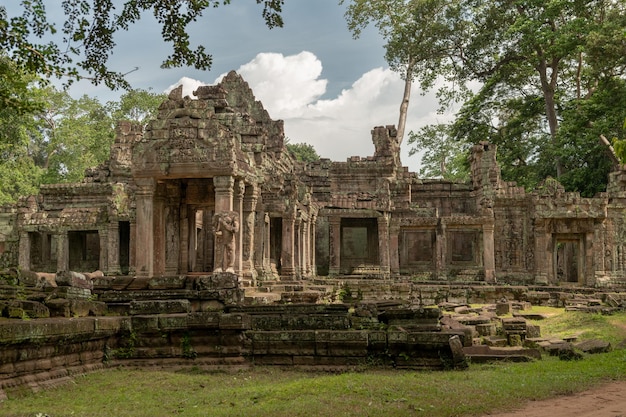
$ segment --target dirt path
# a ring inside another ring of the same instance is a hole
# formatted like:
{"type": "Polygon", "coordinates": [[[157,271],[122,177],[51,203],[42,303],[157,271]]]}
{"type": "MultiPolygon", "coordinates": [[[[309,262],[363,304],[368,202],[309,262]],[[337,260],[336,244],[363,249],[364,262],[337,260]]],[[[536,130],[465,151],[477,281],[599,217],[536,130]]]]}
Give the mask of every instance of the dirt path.
{"type": "Polygon", "coordinates": [[[607,384],[572,396],[563,396],[541,401],[533,401],[526,404],[521,408],[514,412],[495,414],[488,414],[484,416],[495,417],[626,417],[626,381],[622,381],[607,384]]]}

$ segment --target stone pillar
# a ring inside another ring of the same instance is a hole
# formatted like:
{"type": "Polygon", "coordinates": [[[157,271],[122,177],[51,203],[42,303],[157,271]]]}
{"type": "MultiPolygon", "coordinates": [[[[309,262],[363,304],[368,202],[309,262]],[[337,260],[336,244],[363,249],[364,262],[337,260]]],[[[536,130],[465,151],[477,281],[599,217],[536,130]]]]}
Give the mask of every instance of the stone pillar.
{"type": "Polygon", "coordinates": [[[63,272],[69,270],[69,241],[67,231],[65,231],[58,234],[57,241],[57,272],[63,272]]]}
{"type": "Polygon", "coordinates": [[[265,260],[266,236],[269,225],[268,226],[269,218],[267,213],[263,213],[263,209],[257,207],[259,210],[259,214],[255,216],[255,229],[253,243],[254,252],[253,259],[254,269],[263,276],[266,276],[265,260]]]}
{"type": "Polygon", "coordinates": [[[554,253],[554,247],[551,236],[547,231],[548,227],[545,220],[538,223],[535,227],[535,254],[534,258],[535,262],[535,284],[548,284],[553,277],[554,273],[552,270],[554,253]]]}
{"type": "Polygon", "coordinates": [[[295,218],[294,227],[294,264],[294,268],[297,278],[301,278],[302,274],[302,225],[303,221],[301,215],[298,210],[297,218],[295,218]]]}
{"type": "Polygon", "coordinates": [[[129,270],[128,275],[135,275],[137,268],[136,263],[137,243],[137,230],[136,219],[130,222],[129,252],[129,270]]]}
{"type": "Polygon", "coordinates": [[[243,205],[245,190],[245,184],[243,180],[237,180],[237,191],[236,198],[235,211],[238,213],[240,224],[239,230],[236,236],[237,241],[236,242],[237,247],[235,255],[236,258],[235,265],[237,272],[240,276],[243,276],[243,237],[245,225],[243,214],[243,205]]]}
{"type": "Polygon", "coordinates": [[[121,274],[120,259],[119,254],[120,256],[119,221],[113,221],[108,225],[107,238],[107,255],[106,268],[102,271],[107,275],[116,275],[121,274]]]}
{"type": "Polygon", "coordinates": [[[310,262],[310,235],[309,237],[310,229],[310,215],[304,223],[303,221],[302,239],[301,237],[302,245],[302,275],[308,277],[310,274],[311,269],[310,262]]]}
{"type": "Polygon", "coordinates": [[[31,247],[30,234],[23,230],[20,234],[19,244],[18,265],[21,270],[30,270],[31,266],[31,247]]]}
{"type": "Polygon", "coordinates": [[[272,274],[271,261],[271,220],[269,214],[265,212],[264,219],[263,252],[262,256],[263,268],[268,274],[272,274]]]}
{"type": "Polygon", "coordinates": [[[137,179],[138,189],[136,193],[136,215],[137,219],[136,234],[136,270],[137,276],[144,277],[152,277],[154,273],[154,197],[156,182],[152,179],[143,179],[137,179]]]}
{"type": "Polygon", "coordinates": [[[435,249],[436,257],[435,270],[437,279],[446,279],[445,275],[447,270],[447,239],[446,235],[447,231],[446,223],[441,223],[437,229],[436,234],[436,245],[435,249]]]}
{"type": "Polygon", "coordinates": [[[494,233],[494,223],[492,222],[483,224],[482,228],[483,236],[483,262],[485,278],[485,282],[496,283],[495,266],[495,256],[494,233]]]}
{"type": "Polygon", "coordinates": [[[243,202],[243,215],[240,226],[242,230],[242,255],[244,276],[248,277],[253,280],[257,278],[257,272],[255,268],[255,241],[257,237],[262,241],[262,234],[256,235],[256,209],[258,198],[258,189],[253,185],[247,187],[243,202]]]}
{"type": "Polygon", "coordinates": [[[108,262],[109,258],[108,253],[110,249],[109,246],[109,232],[108,228],[104,229],[99,229],[98,231],[100,251],[99,252],[99,265],[98,269],[101,271],[105,271],[109,270],[108,262]]]}
{"type": "Polygon", "coordinates": [[[154,264],[152,274],[161,276],[165,274],[166,259],[165,261],[166,245],[165,214],[166,197],[164,191],[165,185],[161,183],[155,191],[155,195],[153,199],[153,231],[154,251],[153,260],[154,264]]]}
{"type": "Polygon", "coordinates": [[[294,257],[295,235],[294,231],[295,227],[295,213],[286,213],[282,220],[282,226],[281,269],[280,276],[290,279],[294,279],[296,274],[296,270],[294,266],[294,257]]]}
{"type": "Polygon", "coordinates": [[[179,274],[179,263],[181,246],[180,242],[180,184],[167,182],[167,196],[164,207],[165,237],[165,275],[172,276],[179,274]]]}
{"type": "Polygon", "coordinates": [[[337,216],[328,217],[329,227],[329,275],[331,276],[340,274],[341,241],[341,218],[337,216]]]}
{"type": "Polygon", "coordinates": [[[317,274],[316,261],[316,224],[317,218],[316,214],[311,216],[309,231],[310,247],[309,245],[310,255],[310,273],[314,278],[317,274]]]}
{"type": "Polygon", "coordinates": [[[400,271],[399,262],[399,237],[400,227],[397,220],[395,221],[392,220],[389,229],[390,236],[389,241],[390,270],[391,274],[398,275],[400,271]]]}
{"type": "Polygon", "coordinates": [[[595,278],[594,267],[595,263],[594,254],[599,252],[602,257],[602,252],[594,250],[594,231],[586,232],[584,239],[580,243],[580,249],[583,253],[578,255],[582,263],[579,269],[583,272],[583,281],[581,284],[591,287],[595,286],[595,278]]]}
{"type": "Polygon", "coordinates": [[[389,219],[387,214],[381,216],[377,217],[378,225],[379,251],[380,267],[381,274],[385,277],[389,277],[390,273],[390,255],[389,257],[390,248],[389,241],[390,243],[389,234],[389,219]]]}
{"type": "Polygon", "coordinates": [[[213,178],[214,187],[215,189],[215,210],[216,214],[221,212],[233,210],[233,194],[234,178],[231,176],[218,176],[213,178]]]}

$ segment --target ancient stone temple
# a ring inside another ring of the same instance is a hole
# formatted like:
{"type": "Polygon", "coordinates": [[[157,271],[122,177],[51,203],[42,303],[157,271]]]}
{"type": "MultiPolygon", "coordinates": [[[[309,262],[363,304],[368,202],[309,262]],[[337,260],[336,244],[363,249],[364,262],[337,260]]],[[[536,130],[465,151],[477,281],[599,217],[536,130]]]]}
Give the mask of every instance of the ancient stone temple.
{"type": "Polygon", "coordinates": [[[342,163],[325,159],[307,164],[297,161],[285,148],[283,122],[272,120],[243,79],[232,71],[216,86],[199,87],[192,97],[182,97],[182,87],[173,90],[145,130],[128,122],[119,124],[109,163],[90,171],[82,183],[42,186],[40,193],[0,212],[0,248],[2,267],[18,266],[22,270],[56,273],[62,271],[102,271],[105,276],[128,276],[143,278],[203,275],[217,271],[233,272],[247,285],[255,286],[265,281],[306,280],[315,277],[358,277],[419,282],[480,282],[531,285],[574,285],[594,287],[625,286],[626,168],[611,173],[607,192],[588,199],[565,191],[557,181],[550,179],[532,193],[500,179],[496,146],[484,142],[473,147],[471,157],[471,182],[462,183],[420,178],[401,165],[395,129],[391,126],[373,128],[374,156],[353,157],[342,163]]]}

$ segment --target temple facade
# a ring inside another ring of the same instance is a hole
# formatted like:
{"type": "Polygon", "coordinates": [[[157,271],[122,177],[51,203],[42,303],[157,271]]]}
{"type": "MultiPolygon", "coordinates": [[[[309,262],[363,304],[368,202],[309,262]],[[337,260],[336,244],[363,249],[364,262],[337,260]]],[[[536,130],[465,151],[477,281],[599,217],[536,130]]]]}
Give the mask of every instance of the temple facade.
{"type": "Polygon", "coordinates": [[[107,276],[157,277],[210,274],[216,271],[233,271],[245,284],[254,286],[265,280],[295,281],[321,277],[356,276],[379,279],[425,281],[612,287],[625,286],[626,166],[611,173],[607,191],[591,199],[565,192],[557,180],[549,179],[531,193],[500,178],[496,146],[486,143],[475,145],[471,152],[471,182],[465,183],[420,178],[401,165],[395,127],[375,127],[372,131],[373,157],[353,157],[342,163],[324,159],[311,163],[298,162],[285,147],[283,121],[272,120],[242,77],[231,71],[219,85],[200,87],[193,98],[182,96],[182,86],[172,91],[146,129],[128,122],[119,123],[109,162],[88,172],[82,183],[42,186],[40,193],[0,209],[0,262],[2,266],[44,272],[101,270],[107,276]]]}

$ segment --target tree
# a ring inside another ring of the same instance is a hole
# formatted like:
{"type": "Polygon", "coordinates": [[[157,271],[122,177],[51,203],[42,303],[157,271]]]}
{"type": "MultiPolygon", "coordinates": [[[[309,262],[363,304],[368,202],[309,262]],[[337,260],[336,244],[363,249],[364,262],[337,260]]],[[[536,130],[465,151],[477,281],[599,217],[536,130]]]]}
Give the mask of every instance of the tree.
{"type": "Polygon", "coordinates": [[[471,145],[466,142],[454,140],[450,133],[451,125],[445,124],[423,126],[418,133],[409,132],[408,144],[415,145],[409,152],[410,156],[421,151],[421,167],[419,173],[422,178],[441,178],[446,180],[461,181],[465,181],[469,180],[469,149],[471,145]]]}
{"type": "Polygon", "coordinates": [[[392,70],[401,74],[405,82],[404,91],[400,107],[397,131],[397,139],[400,146],[403,140],[413,80],[418,80],[423,90],[432,88],[439,75],[447,71],[447,58],[451,53],[457,33],[462,30],[459,4],[458,0],[340,0],[340,4],[349,2],[345,16],[350,30],[355,38],[359,37],[362,30],[372,22],[386,41],[385,50],[385,57],[392,70]]]}
{"type": "Polygon", "coordinates": [[[161,103],[167,99],[167,95],[154,93],[150,90],[136,89],[132,89],[122,94],[119,101],[107,103],[107,107],[115,124],[119,120],[127,120],[137,122],[145,126],[150,119],[155,119],[158,114],[158,108],[161,103]]]}
{"type": "MultiPolygon", "coordinates": [[[[128,30],[149,10],[160,25],[163,40],[171,43],[173,52],[162,62],[162,67],[190,66],[208,71],[213,60],[203,44],[193,48],[187,30],[188,26],[202,16],[206,9],[229,4],[231,0],[126,0],[122,5],[110,0],[62,0],[61,3],[66,19],[60,29],[55,22],[49,22],[44,0],[23,0],[21,4],[22,14],[8,18],[6,6],[0,6],[0,50],[4,51],[23,71],[47,77],[65,78],[68,82],[84,78],[89,79],[95,84],[103,83],[111,89],[130,87],[123,73],[112,71],[106,66],[115,46],[114,35],[121,30],[128,30]],[[60,34],[60,43],[42,41],[47,37],[53,37],[60,34]]],[[[281,13],[284,0],[256,0],[257,4],[263,4],[262,15],[268,28],[281,27],[283,23],[281,13]]]]}
{"type": "Polygon", "coordinates": [[[287,148],[293,155],[298,161],[306,162],[310,162],[319,161],[320,157],[317,152],[312,145],[305,143],[300,143],[294,144],[288,143],[288,139],[285,144],[287,148]]]}

